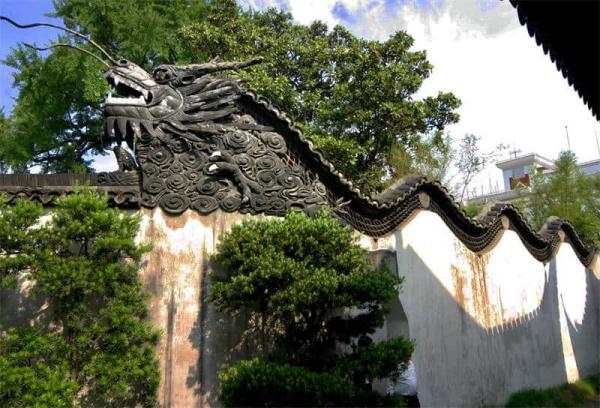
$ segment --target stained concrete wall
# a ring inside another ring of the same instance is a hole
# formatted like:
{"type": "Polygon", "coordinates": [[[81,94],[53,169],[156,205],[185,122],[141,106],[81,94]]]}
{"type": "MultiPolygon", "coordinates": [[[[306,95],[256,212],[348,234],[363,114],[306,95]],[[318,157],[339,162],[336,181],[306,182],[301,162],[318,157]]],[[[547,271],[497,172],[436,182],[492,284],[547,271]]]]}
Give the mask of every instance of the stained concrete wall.
{"type": "Polygon", "coordinates": [[[549,387],[600,371],[599,312],[600,287],[598,263],[590,270],[582,266],[569,244],[563,243],[553,260],[546,264],[538,262],[528,253],[515,232],[507,230],[493,248],[483,255],[474,254],[462,245],[436,214],[423,210],[411,222],[395,232],[398,273],[406,278],[399,298],[410,325],[410,336],[416,343],[415,362],[420,400],[423,406],[476,406],[484,404],[502,404],[512,392],[525,388],[549,387]]]}
{"type": "Polygon", "coordinates": [[[23,276],[18,279],[16,290],[8,289],[0,289],[0,326],[4,329],[11,327],[25,327],[32,324],[44,315],[44,311],[46,311],[47,305],[43,299],[33,299],[28,295],[32,287],[32,283],[23,276]]]}
{"type": "Polygon", "coordinates": [[[195,407],[215,405],[217,389],[217,374],[219,366],[226,362],[241,358],[247,354],[237,343],[240,337],[241,323],[221,315],[206,300],[209,274],[216,272],[209,260],[223,234],[231,229],[234,224],[243,221],[244,215],[217,211],[207,216],[202,216],[190,210],[176,217],[166,214],[159,208],[144,210],[138,241],[152,243],[153,249],[143,258],[142,278],[147,289],[152,295],[150,302],[150,318],[163,332],[157,351],[162,375],[158,400],[166,407],[195,407]]]}

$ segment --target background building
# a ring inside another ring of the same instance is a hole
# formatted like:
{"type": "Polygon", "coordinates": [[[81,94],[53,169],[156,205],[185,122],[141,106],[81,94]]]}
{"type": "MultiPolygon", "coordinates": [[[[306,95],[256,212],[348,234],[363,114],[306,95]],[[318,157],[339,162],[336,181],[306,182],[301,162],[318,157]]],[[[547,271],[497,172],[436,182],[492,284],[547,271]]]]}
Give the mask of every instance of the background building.
{"type": "MultiPolygon", "coordinates": [[[[470,190],[470,194],[466,199],[465,204],[483,204],[491,202],[506,202],[526,196],[530,192],[532,173],[533,171],[545,173],[552,173],[555,168],[554,161],[535,153],[528,154],[497,162],[496,165],[503,173],[503,188],[486,194],[477,195],[477,189],[470,190]]],[[[586,175],[591,175],[600,173],[600,159],[584,162],[578,164],[579,169],[586,175]]]]}

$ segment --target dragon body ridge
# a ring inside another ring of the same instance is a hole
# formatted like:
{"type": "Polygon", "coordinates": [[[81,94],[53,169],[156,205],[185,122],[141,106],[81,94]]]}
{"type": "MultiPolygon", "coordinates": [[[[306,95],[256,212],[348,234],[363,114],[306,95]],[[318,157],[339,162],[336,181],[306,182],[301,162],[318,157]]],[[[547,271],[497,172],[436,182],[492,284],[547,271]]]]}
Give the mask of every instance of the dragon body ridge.
{"type": "Polygon", "coordinates": [[[136,155],[142,171],[142,205],[150,207],[160,206],[168,212],[177,214],[191,207],[204,215],[218,208],[229,211],[282,215],[291,209],[312,213],[324,205],[333,206],[333,214],[367,235],[376,237],[388,234],[422,208],[436,212],[466,247],[478,253],[485,251],[497,241],[498,234],[508,228],[515,229],[530,253],[541,262],[554,256],[563,238],[571,242],[581,261],[587,265],[591,263],[595,252],[583,243],[568,221],[552,219],[539,233],[533,230],[514,206],[500,202],[479,219],[471,219],[441,184],[421,176],[407,176],[377,196],[365,197],[329,163],[277,109],[241,86],[242,80],[213,76],[215,72],[246,67],[260,61],[256,59],[241,63],[212,61],[207,64],[158,66],[151,76],[134,64],[121,60],[107,71],[106,78],[117,90],[125,88],[127,100],[110,96],[106,102],[107,130],[118,138],[123,137],[130,143],[136,139],[136,155]],[[243,99],[250,99],[254,107],[248,111],[243,99]]]}

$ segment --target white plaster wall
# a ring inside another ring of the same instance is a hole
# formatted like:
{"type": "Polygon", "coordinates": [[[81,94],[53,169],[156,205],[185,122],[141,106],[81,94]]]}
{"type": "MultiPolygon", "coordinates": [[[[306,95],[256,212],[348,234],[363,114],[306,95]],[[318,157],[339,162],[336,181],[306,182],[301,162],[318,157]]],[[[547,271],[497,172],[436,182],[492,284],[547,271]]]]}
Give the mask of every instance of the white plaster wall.
{"type": "Polygon", "coordinates": [[[423,210],[408,224],[395,232],[398,272],[405,280],[400,299],[408,318],[410,333],[416,344],[415,363],[417,370],[419,397],[423,406],[457,406],[491,404],[502,404],[511,393],[524,388],[548,387],[600,371],[600,352],[598,348],[598,315],[599,281],[590,270],[584,268],[569,245],[562,244],[555,258],[546,265],[537,261],[527,252],[515,231],[507,230],[493,249],[480,256],[469,251],[453,234],[436,214],[423,210]]]}

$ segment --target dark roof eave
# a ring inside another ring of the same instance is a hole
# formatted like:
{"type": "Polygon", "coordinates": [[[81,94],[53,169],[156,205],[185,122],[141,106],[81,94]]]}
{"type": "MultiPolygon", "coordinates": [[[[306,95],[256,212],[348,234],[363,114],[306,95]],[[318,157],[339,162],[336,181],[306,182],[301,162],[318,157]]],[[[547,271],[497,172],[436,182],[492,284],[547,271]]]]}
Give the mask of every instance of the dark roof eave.
{"type": "Polygon", "coordinates": [[[529,34],[551,59],[563,76],[576,91],[598,120],[600,120],[600,66],[599,62],[600,42],[599,22],[600,18],[600,2],[596,1],[576,0],[567,1],[555,0],[509,0],[512,6],[516,8],[520,23],[526,27],[529,34]]]}

